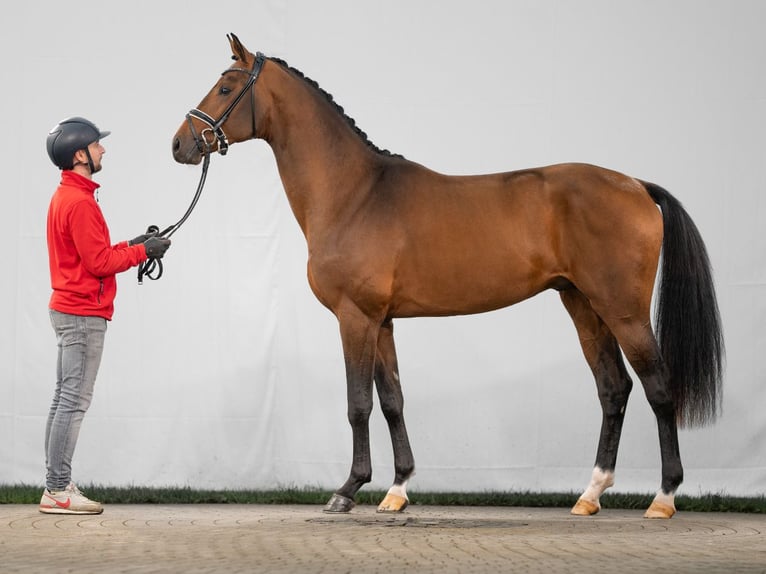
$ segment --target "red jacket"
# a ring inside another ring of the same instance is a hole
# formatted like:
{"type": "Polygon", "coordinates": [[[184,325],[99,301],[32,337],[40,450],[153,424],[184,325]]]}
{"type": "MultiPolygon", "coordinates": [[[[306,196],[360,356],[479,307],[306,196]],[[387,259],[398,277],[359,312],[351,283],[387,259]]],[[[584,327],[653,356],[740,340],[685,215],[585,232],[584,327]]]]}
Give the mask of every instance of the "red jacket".
{"type": "Polygon", "coordinates": [[[47,236],[52,292],[49,307],[60,312],[77,315],[102,317],[111,321],[114,309],[113,303],[116,295],[116,274],[139,264],[147,259],[144,245],[128,246],[126,241],[111,246],[109,230],[94,194],[99,184],[70,170],[63,170],[61,182],[50,202],[47,220],[47,236]]]}

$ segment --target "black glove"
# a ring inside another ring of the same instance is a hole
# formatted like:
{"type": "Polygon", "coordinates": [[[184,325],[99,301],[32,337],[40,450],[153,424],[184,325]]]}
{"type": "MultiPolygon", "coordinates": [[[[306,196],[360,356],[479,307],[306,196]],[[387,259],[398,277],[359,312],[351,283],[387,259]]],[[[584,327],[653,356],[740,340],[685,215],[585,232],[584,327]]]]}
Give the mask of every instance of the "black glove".
{"type": "Polygon", "coordinates": [[[149,258],[161,259],[171,244],[171,240],[167,239],[154,237],[152,236],[145,240],[144,245],[146,253],[149,258]]]}
{"type": "Polygon", "coordinates": [[[147,239],[154,237],[157,233],[157,231],[152,231],[152,232],[140,235],[132,240],[128,241],[128,246],[132,246],[145,243],[147,239]]]}

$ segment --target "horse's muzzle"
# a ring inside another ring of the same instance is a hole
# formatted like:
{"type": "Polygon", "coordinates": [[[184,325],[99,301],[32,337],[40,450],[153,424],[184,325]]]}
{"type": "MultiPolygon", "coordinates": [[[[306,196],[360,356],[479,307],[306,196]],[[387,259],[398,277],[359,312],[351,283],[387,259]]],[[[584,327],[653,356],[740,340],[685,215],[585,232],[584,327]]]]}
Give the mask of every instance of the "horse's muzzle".
{"type": "Polygon", "coordinates": [[[202,156],[195,142],[189,138],[183,138],[177,135],[173,138],[172,149],[174,160],[179,163],[184,164],[198,165],[202,161],[202,156]]]}

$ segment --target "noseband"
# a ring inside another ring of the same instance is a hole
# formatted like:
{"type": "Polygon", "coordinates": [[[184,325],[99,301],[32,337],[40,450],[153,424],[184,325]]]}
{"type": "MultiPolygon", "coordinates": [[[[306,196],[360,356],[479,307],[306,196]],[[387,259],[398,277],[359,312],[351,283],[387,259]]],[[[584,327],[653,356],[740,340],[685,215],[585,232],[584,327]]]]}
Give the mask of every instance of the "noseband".
{"type": "Polygon", "coordinates": [[[253,138],[256,134],[255,115],[255,97],[252,89],[261,71],[265,58],[262,53],[258,51],[251,70],[237,67],[225,70],[222,75],[233,72],[241,72],[249,75],[247,82],[240,92],[222,114],[218,120],[213,119],[210,115],[196,108],[189,111],[186,117],[198,150],[202,154],[210,154],[212,141],[208,142],[205,134],[210,133],[218,140],[218,150],[221,155],[225,155],[228,150],[229,144],[222,127],[231,113],[248,91],[252,93],[251,102],[253,138]],[[197,118],[209,127],[198,133],[195,129],[192,118],[197,118]]]}

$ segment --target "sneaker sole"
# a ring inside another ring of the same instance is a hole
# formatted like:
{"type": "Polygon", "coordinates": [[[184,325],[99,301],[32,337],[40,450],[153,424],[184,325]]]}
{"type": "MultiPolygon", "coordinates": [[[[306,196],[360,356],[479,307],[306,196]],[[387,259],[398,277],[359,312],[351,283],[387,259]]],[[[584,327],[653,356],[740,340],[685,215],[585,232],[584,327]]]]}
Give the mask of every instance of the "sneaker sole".
{"type": "Polygon", "coordinates": [[[73,515],[94,515],[103,513],[103,508],[96,510],[80,510],[64,509],[53,507],[40,507],[39,512],[46,514],[73,515]]]}

